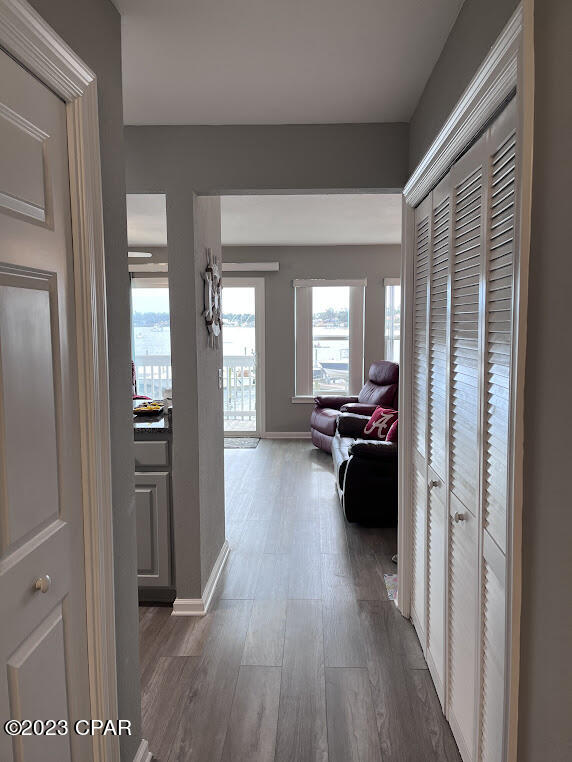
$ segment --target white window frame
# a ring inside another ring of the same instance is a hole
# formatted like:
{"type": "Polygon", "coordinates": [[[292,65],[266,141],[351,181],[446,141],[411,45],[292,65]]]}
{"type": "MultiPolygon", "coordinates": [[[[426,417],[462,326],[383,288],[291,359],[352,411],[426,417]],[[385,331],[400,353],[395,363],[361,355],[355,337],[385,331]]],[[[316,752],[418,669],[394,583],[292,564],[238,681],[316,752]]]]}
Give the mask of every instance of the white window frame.
{"type": "MultiPolygon", "coordinates": [[[[349,359],[350,373],[348,395],[358,394],[364,383],[364,333],[365,291],[368,279],[297,279],[293,280],[295,307],[294,311],[295,317],[295,393],[291,401],[295,403],[308,403],[314,400],[312,366],[312,289],[318,287],[350,287],[349,310],[349,359]]],[[[327,391],[320,396],[328,396],[327,391]]]]}
{"type": "MultiPolygon", "coordinates": [[[[399,357],[396,359],[388,357],[388,345],[393,343],[395,340],[401,342],[401,339],[396,339],[395,334],[394,311],[393,298],[391,298],[391,319],[389,336],[386,335],[387,319],[388,295],[390,292],[387,290],[394,287],[401,287],[401,278],[384,278],[384,359],[399,362],[399,357]]],[[[397,354],[399,355],[400,349],[397,354]]]]}

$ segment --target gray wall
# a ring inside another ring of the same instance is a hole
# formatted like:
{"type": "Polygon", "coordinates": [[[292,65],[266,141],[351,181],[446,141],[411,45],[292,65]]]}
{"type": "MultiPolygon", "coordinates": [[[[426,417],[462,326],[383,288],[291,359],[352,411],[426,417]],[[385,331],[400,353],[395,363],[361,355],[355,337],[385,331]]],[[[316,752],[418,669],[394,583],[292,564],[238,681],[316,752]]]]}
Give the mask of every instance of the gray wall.
{"type": "Polygon", "coordinates": [[[401,189],[407,177],[408,159],[408,124],[224,126],[129,126],[125,128],[128,193],[163,192],[178,186],[200,193],[227,190],[381,189],[401,189]]]}
{"type": "MultiPolygon", "coordinates": [[[[199,398],[198,421],[201,442],[199,450],[200,543],[201,585],[204,589],[225,537],[224,486],[224,467],[217,469],[210,467],[212,463],[220,462],[223,445],[223,405],[222,390],[218,388],[218,373],[222,366],[222,339],[216,348],[210,346],[204,320],[200,317],[197,323],[196,342],[199,398]]],[[[203,305],[204,283],[202,276],[206,263],[205,249],[209,247],[213,255],[222,260],[221,239],[220,197],[197,197],[195,204],[195,250],[197,254],[195,265],[196,304],[203,305]]]]}
{"type": "MultiPolygon", "coordinates": [[[[570,252],[570,179],[572,175],[572,114],[569,77],[572,70],[572,49],[569,38],[572,27],[572,3],[568,0],[536,0],[534,16],[535,58],[535,106],[532,222],[525,387],[525,417],[522,610],[521,619],[521,662],[519,704],[519,762],[562,762],[572,759],[572,670],[570,654],[572,639],[572,615],[569,603],[572,574],[572,519],[569,472],[572,461],[570,398],[572,355],[569,336],[572,263],[570,252]]],[[[517,4],[512,0],[466,0],[419,104],[411,126],[411,167],[417,163],[517,4]]]]}
{"type": "MultiPolygon", "coordinates": [[[[295,432],[308,431],[311,405],[292,403],[291,399],[294,393],[294,290],[292,284],[293,278],[346,278],[367,277],[364,357],[366,373],[372,361],[383,358],[384,346],[384,311],[385,307],[383,279],[387,277],[400,277],[400,246],[321,246],[223,247],[223,260],[230,262],[279,261],[279,272],[259,273],[243,273],[245,277],[263,275],[265,279],[266,325],[265,347],[266,351],[266,430],[272,432],[295,432]]],[[[229,276],[241,277],[241,273],[228,273],[229,276]]]]}
{"type": "Polygon", "coordinates": [[[532,217],[525,401],[525,461],[523,551],[523,595],[521,629],[521,677],[519,711],[519,762],[562,762],[572,759],[572,664],[570,653],[572,642],[572,614],[570,590],[572,579],[572,502],[569,473],[572,462],[571,411],[572,345],[570,337],[572,278],[572,262],[570,238],[570,180],[572,176],[572,99],[570,95],[572,8],[570,0],[537,0],[535,7],[535,107],[532,217]]]}
{"type": "Polygon", "coordinates": [[[209,246],[215,256],[221,257],[220,198],[215,196],[199,197],[190,192],[184,195],[181,206],[177,207],[175,194],[167,195],[167,211],[169,230],[169,292],[171,319],[171,344],[173,383],[173,501],[175,580],[177,598],[200,598],[225,538],[222,392],[218,390],[218,369],[222,367],[222,342],[218,348],[209,347],[205,323],[202,317],[204,283],[202,273],[206,266],[205,248],[209,246]],[[179,230],[178,223],[189,226],[179,230]],[[191,206],[182,214],[187,202],[191,206]]]}
{"type": "Polygon", "coordinates": [[[203,302],[199,276],[204,264],[204,252],[196,250],[202,229],[195,230],[201,207],[197,195],[219,191],[310,190],[400,189],[406,180],[408,153],[408,126],[403,124],[385,125],[350,125],[125,127],[127,183],[128,193],[166,193],[168,234],[173,380],[173,483],[175,502],[175,530],[185,538],[184,559],[175,547],[176,586],[178,598],[199,598],[224,539],[224,507],[222,491],[210,491],[213,484],[221,485],[224,463],[218,423],[212,428],[203,412],[222,408],[214,371],[214,356],[204,343],[206,329],[201,317],[203,302]],[[197,337],[197,346],[188,336],[197,337]]]}
{"type": "Polygon", "coordinates": [[[133,757],[140,741],[140,706],[134,493],[133,489],[134,467],[131,406],[130,365],[129,290],[126,256],[127,245],[123,140],[120,16],[110,0],[32,0],[32,4],[43,17],[96,73],[98,82],[107,294],[111,405],[112,477],[116,620],[119,718],[132,720],[133,735],[121,737],[122,758],[130,761],[133,757]]]}
{"type": "Polygon", "coordinates": [[[461,10],[423,92],[410,123],[409,169],[413,170],[433,140],[487,53],[518,4],[518,0],[465,0],[461,10]]]}

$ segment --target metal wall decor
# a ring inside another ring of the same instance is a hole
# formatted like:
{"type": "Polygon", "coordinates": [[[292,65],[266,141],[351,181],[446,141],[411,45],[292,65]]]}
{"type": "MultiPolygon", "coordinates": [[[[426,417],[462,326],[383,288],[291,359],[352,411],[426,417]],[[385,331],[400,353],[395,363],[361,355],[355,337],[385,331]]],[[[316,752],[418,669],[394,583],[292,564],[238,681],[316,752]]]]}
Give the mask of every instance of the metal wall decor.
{"type": "Polygon", "coordinates": [[[219,347],[219,337],[221,333],[222,325],[222,270],[221,265],[217,257],[213,255],[210,248],[206,248],[206,252],[207,266],[202,275],[204,282],[204,309],[203,314],[208,332],[209,344],[213,349],[219,347]]]}

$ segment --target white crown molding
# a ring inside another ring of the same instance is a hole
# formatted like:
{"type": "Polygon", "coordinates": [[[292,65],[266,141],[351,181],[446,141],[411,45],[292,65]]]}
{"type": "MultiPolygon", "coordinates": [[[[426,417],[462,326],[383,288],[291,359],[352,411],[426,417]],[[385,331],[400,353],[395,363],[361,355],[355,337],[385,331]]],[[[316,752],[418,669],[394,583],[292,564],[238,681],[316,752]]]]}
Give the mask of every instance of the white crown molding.
{"type": "Polygon", "coordinates": [[[229,543],[225,539],[205,587],[201,598],[192,599],[176,598],[173,604],[172,616],[204,616],[207,612],[220,577],[230,551],[229,543]]]}
{"type": "MultiPolygon", "coordinates": [[[[106,301],[97,84],[95,75],[32,7],[26,0],[0,0],[0,45],[66,103],[76,318],[80,420],[86,598],[87,644],[90,690],[91,716],[98,718],[118,717],[117,691],[111,478],[106,301]]],[[[93,762],[119,762],[119,741],[117,737],[96,735],[93,739],[93,762]]]]}
{"type": "Polygon", "coordinates": [[[153,756],[149,748],[148,740],[142,739],[135,755],[132,762],[151,762],[153,757],[153,756]]]}
{"type": "Polygon", "coordinates": [[[519,5],[499,37],[492,47],[465,91],[425,155],[416,168],[405,186],[403,193],[408,204],[413,207],[417,206],[446,173],[452,164],[466,148],[517,86],[518,62],[523,22],[523,5],[519,5]]]}
{"type": "Polygon", "coordinates": [[[95,81],[95,75],[73,51],[53,30],[26,0],[1,0],[0,6],[1,45],[18,61],[35,74],[46,84],[67,102],[83,95],[88,85],[95,81]]]}

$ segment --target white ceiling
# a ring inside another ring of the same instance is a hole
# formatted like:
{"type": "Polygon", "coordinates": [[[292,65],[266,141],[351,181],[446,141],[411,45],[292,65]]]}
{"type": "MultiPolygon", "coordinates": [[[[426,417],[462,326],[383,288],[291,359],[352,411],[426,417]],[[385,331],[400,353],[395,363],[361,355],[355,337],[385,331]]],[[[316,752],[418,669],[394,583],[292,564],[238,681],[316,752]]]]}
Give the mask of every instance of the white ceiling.
{"type": "Polygon", "coordinates": [[[126,124],[240,124],[386,122],[409,120],[464,0],[114,0],[122,15],[124,113],[126,124]]]}
{"type": "Polygon", "coordinates": [[[127,215],[128,245],[149,246],[167,246],[166,196],[163,194],[127,194],[127,215]]]}
{"type": "Polygon", "coordinates": [[[337,194],[333,195],[281,195],[225,196],[221,197],[221,214],[222,244],[227,245],[331,245],[354,244],[399,244],[401,239],[401,194],[337,194]]]}

